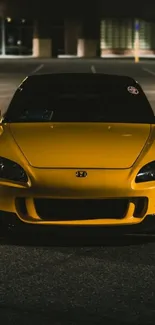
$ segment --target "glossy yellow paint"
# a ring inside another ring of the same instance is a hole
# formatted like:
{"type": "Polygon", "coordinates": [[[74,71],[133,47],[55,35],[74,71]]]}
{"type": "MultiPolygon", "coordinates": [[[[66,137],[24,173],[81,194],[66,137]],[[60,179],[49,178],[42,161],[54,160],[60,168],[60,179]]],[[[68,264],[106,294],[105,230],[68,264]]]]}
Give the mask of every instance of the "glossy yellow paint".
{"type": "Polygon", "coordinates": [[[99,123],[34,123],[25,125],[18,123],[10,126],[12,134],[15,140],[31,166],[43,168],[128,168],[132,166],[142,149],[148,138],[150,131],[150,125],[119,124],[99,123]]]}
{"type": "Polygon", "coordinates": [[[0,210],[16,213],[20,219],[27,223],[74,225],[127,225],[139,223],[144,219],[146,215],[155,213],[155,182],[150,182],[138,184],[135,183],[135,178],[141,167],[155,159],[155,126],[146,125],[97,123],[26,123],[14,124],[3,124],[0,129],[0,156],[5,157],[11,160],[15,161],[23,167],[28,176],[29,180],[28,184],[19,184],[5,180],[0,180],[0,210]],[[43,221],[37,214],[34,204],[34,198],[84,199],[117,198],[130,198],[130,202],[126,216],[122,219],[98,219],[96,210],[96,219],[92,220],[43,221]],[[143,215],[140,219],[133,216],[135,207],[135,198],[145,196],[148,200],[148,205],[143,215]],[[29,214],[24,216],[18,204],[18,198],[24,198],[28,213],[29,214]],[[83,170],[87,171],[87,178],[77,178],[75,174],[77,170],[83,170]]]}

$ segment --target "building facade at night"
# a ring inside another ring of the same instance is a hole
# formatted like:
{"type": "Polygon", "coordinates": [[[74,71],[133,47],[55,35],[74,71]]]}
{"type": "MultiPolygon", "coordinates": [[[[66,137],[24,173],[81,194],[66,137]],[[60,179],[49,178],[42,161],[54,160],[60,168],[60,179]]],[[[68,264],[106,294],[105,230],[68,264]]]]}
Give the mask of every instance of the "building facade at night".
{"type": "MultiPolygon", "coordinates": [[[[17,55],[21,55],[37,57],[57,57],[65,55],[83,57],[91,57],[98,56],[102,57],[113,56],[134,56],[135,49],[138,43],[139,56],[154,56],[155,52],[155,19],[146,18],[148,5],[144,9],[142,4],[138,5],[138,0],[132,7],[130,2],[126,4],[120,0],[116,2],[108,0],[108,3],[103,0],[89,1],[84,1],[80,0],[76,2],[68,0],[55,2],[47,0],[42,1],[18,0],[2,0],[0,6],[0,56],[17,55]]],[[[149,7],[149,16],[153,8],[149,7]]]]}
{"type": "MultiPolygon", "coordinates": [[[[97,55],[103,57],[114,55],[119,55],[132,56],[134,55],[136,32],[135,26],[137,19],[122,19],[102,18],[97,32],[89,36],[85,36],[80,30],[80,22],[65,20],[56,21],[51,23],[42,21],[40,22],[24,18],[14,19],[10,17],[6,17],[0,27],[0,55],[22,55],[40,57],[54,57],[66,55],[79,57],[86,56],[92,57],[97,55]]],[[[140,56],[155,55],[155,23],[140,19],[138,20],[139,28],[139,46],[140,56]]]]}
{"type": "Polygon", "coordinates": [[[4,17],[6,18],[0,20],[1,24],[0,25],[0,54],[3,55],[33,55],[32,51],[33,27],[33,21],[24,19],[25,18],[14,19],[10,17],[4,17]]]}
{"type": "Polygon", "coordinates": [[[155,23],[146,21],[141,19],[131,19],[103,19],[101,22],[100,46],[101,50],[101,56],[103,57],[107,54],[119,54],[132,56],[134,52],[135,47],[136,35],[136,22],[138,22],[139,40],[139,52],[140,56],[154,55],[155,51],[155,23]]]}

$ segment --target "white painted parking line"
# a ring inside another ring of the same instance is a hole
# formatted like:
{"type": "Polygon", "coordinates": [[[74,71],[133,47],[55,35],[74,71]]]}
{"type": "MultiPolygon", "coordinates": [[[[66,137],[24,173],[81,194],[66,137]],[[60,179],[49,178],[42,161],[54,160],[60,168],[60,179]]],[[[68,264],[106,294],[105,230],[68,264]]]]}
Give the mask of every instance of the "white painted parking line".
{"type": "Polygon", "coordinates": [[[96,73],[96,69],[94,65],[92,65],[91,68],[92,73],[96,74],[94,73],[96,73]]]}
{"type": "Polygon", "coordinates": [[[35,69],[30,73],[33,74],[34,74],[39,71],[44,67],[44,64],[39,65],[36,69],[35,69]]]}
{"type": "Polygon", "coordinates": [[[142,67],[143,71],[147,72],[152,75],[155,76],[155,72],[147,68],[143,68],[142,67]]]}

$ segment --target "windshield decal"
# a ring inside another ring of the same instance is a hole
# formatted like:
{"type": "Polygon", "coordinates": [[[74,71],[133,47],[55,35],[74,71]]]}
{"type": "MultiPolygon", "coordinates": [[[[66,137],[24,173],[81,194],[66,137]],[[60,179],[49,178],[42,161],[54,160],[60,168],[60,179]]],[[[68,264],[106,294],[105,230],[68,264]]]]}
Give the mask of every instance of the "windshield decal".
{"type": "Polygon", "coordinates": [[[139,90],[135,87],[131,86],[128,86],[127,90],[132,94],[137,95],[139,94],[139,90]]]}

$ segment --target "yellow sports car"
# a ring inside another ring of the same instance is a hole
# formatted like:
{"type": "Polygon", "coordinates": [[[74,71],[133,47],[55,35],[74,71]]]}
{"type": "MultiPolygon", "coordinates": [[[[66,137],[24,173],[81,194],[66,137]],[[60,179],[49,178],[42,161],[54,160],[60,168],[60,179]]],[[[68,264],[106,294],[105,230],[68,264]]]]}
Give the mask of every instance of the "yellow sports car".
{"type": "Polygon", "coordinates": [[[6,113],[1,119],[0,132],[0,203],[1,217],[6,223],[10,221],[10,217],[15,216],[25,223],[32,224],[74,226],[126,226],[140,224],[146,220],[149,215],[155,224],[155,167],[155,118],[151,107],[140,85],[131,77],[101,74],[79,73],[60,73],[58,74],[46,74],[29,76],[20,84],[13,97],[6,113]]]}

